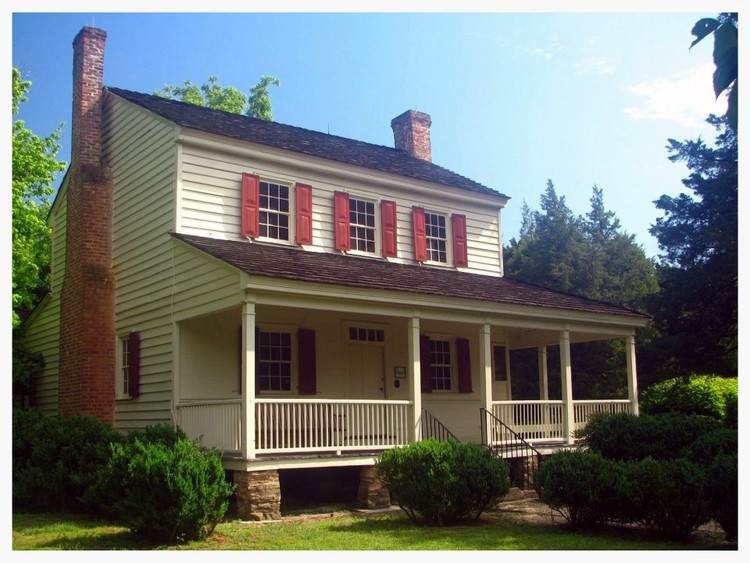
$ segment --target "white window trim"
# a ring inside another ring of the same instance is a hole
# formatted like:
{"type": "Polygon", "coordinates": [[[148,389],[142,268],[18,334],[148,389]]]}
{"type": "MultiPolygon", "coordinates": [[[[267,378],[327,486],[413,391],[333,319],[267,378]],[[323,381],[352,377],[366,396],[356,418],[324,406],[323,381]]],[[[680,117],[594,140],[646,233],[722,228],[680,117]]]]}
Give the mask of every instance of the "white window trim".
{"type": "MultiPolygon", "coordinates": [[[[296,234],[296,192],[295,187],[296,183],[293,181],[284,181],[263,177],[259,177],[259,200],[260,198],[260,183],[269,183],[287,187],[289,195],[288,228],[288,240],[281,239],[265,236],[258,236],[256,240],[264,242],[270,242],[276,244],[295,246],[296,234]]],[[[268,210],[261,207],[259,201],[258,208],[258,214],[268,210]]]]}

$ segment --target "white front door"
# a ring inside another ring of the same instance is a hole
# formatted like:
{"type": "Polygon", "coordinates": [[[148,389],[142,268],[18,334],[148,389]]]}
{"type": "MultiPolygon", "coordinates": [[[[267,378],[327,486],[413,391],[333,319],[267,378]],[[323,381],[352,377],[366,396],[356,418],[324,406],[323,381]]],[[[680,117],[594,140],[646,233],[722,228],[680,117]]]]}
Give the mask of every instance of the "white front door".
{"type": "Polygon", "coordinates": [[[351,399],[370,399],[374,400],[385,399],[384,362],[384,347],[375,345],[349,344],[349,386],[351,399]]]}

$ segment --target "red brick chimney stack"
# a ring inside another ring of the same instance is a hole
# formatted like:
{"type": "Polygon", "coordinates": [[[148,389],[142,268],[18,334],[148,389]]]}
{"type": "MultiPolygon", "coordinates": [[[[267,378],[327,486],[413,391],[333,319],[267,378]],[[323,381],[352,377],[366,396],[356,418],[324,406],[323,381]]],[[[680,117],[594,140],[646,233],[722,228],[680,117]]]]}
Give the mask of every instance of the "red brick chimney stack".
{"type": "Polygon", "coordinates": [[[112,228],[113,202],[112,183],[101,153],[101,133],[105,31],[85,26],[74,39],[72,135],[72,148],[67,197],[67,224],[65,274],[61,297],[59,408],[62,415],[91,415],[111,424],[114,418],[116,337],[114,327],[115,278],[112,266],[112,228]]]}
{"type": "Polygon", "coordinates": [[[409,110],[390,121],[394,134],[395,148],[405,151],[418,158],[431,162],[431,151],[430,132],[431,120],[430,116],[424,113],[412,110],[409,110]]]}

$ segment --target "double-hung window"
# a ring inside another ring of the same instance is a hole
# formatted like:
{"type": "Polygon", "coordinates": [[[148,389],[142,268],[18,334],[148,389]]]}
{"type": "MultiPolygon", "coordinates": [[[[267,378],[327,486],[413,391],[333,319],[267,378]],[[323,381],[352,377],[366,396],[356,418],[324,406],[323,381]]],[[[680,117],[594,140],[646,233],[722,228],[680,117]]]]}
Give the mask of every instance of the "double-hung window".
{"type": "Polygon", "coordinates": [[[289,241],[290,210],[290,186],[266,181],[259,181],[259,192],[260,197],[259,206],[259,236],[271,239],[289,241]]]}
{"type": "Polygon", "coordinates": [[[445,215],[429,212],[425,212],[425,231],[427,258],[430,261],[442,263],[447,263],[448,259],[447,250],[447,234],[446,219],[445,215]]]}
{"type": "Polygon", "coordinates": [[[451,367],[451,352],[450,341],[444,340],[436,340],[430,339],[429,343],[430,363],[431,368],[432,390],[438,391],[443,390],[451,390],[452,386],[451,367]]]}
{"type": "Polygon", "coordinates": [[[375,218],[375,202],[358,199],[349,197],[349,219],[350,245],[350,249],[368,253],[375,253],[376,250],[375,245],[376,225],[375,218]]]}
{"type": "Polygon", "coordinates": [[[257,366],[258,390],[271,392],[280,391],[292,391],[292,343],[291,334],[287,332],[272,332],[258,331],[257,353],[258,357],[257,366]]]}

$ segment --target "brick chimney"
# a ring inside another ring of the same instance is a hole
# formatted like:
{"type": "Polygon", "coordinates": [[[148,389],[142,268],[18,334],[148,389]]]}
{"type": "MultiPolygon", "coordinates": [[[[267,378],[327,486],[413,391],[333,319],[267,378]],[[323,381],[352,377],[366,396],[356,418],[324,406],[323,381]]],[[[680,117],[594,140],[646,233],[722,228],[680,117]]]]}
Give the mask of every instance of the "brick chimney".
{"type": "Polygon", "coordinates": [[[431,153],[430,132],[431,120],[430,116],[424,113],[412,110],[408,110],[391,121],[391,126],[394,133],[395,148],[405,151],[418,158],[431,162],[431,153]]]}
{"type": "Polygon", "coordinates": [[[85,26],[74,39],[72,135],[72,148],[67,200],[65,277],[61,293],[59,408],[61,415],[90,415],[110,424],[114,419],[116,340],[114,325],[115,279],[112,264],[112,229],[113,201],[112,184],[108,169],[102,161],[101,138],[103,67],[106,31],[85,26]]]}

